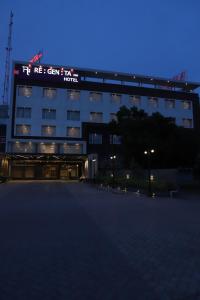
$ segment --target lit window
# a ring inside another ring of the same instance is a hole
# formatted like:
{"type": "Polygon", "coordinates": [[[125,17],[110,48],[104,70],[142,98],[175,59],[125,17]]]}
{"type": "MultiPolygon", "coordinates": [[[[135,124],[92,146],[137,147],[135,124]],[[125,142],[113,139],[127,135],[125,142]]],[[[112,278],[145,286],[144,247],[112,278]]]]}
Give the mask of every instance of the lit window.
{"type": "Polygon", "coordinates": [[[27,98],[31,97],[32,93],[32,87],[28,86],[19,86],[18,89],[18,95],[20,96],[27,97],[27,98]]]}
{"type": "Polygon", "coordinates": [[[141,97],[139,96],[133,95],[135,96],[130,95],[132,96],[129,96],[129,100],[130,104],[136,106],[140,106],[141,102],[141,97]]]}
{"type": "Polygon", "coordinates": [[[95,112],[91,112],[90,115],[90,121],[92,122],[101,123],[103,120],[103,113],[95,112]]]}
{"type": "Polygon", "coordinates": [[[57,135],[56,134],[56,126],[52,126],[44,125],[42,127],[42,136],[49,136],[49,137],[57,135]]]}
{"type": "Polygon", "coordinates": [[[170,109],[174,109],[175,107],[175,100],[173,99],[165,99],[165,104],[166,108],[170,109]]]}
{"type": "Polygon", "coordinates": [[[55,120],[56,118],[56,110],[54,109],[42,109],[42,119],[51,119],[55,120]]]}
{"type": "Polygon", "coordinates": [[[183,120],[183,127],[188,128],[193,128],[193,124],[192,119],[186,118],[181,119],[183,120]]]}
{"type": "Polygon", "coordinates": [[[150,107],[154,108],[158,108],[158,99],[155,97],[150,97],[149,99],[149,103],[150,107]]]}
{"type": "Polygon", "coordinates": [[[102,100],[102,93],[96,92],[90,92],[89,100],[92,102],[97,102],[102,100]]]}
{"type": "Polygon", "coordinates": [[[56,97],[56,94],[57,90],[53,88],[43,88],[43,97],[50,99],[52,99],[56,97]]]}
{"type": "Polygon", "coordinates": [[[31,108],[25,107],[17,107],[16,117],[19,118],[31,118],[31,108]]]}
{"type": "Polygon", "coordinates": [[[76,111],[68,110],[67,113],[67,118],[68,120],[79,121],[80,119],[80,111],[76,111]]]}
{"type": "Polygon", "coordinates": [[[89,144],[102,144],[102,134],[91,133],[90,135],[89,133],[89,144]]]}
{"type": "Polygon", "coordinates": [[[112,95],[111,93],[111,103],[120,104],[121,102],[121,96],[122,95],[118,94],[113,93],[112,95]]]}
{"type": "Polygon", "coordinates": [[[64,154],[82,154],[83,150],[82,144],[76,143],[77,144],[73,143],[66,143],[62,145],[61,146],[61,153],[64,154]]]}
{"type": "Polygon", "coordinates": [[[67,136],[70,137],[76,138],[80,138],[80,127],[67,127],[67,136]]]}
{"type": "Polygon", "coordinates": [[[30,142],[16,142],[12,144],[12,152],[19,153],[33,153],[34,151],[34,144],[30,142]]]}
{"type": "Polygon", "coordinates": [[[67,93],[67,98],[71,100],[79,100],[80,98],[80,91],[76,90],[68,90],[67,93]]]}
{"type": "Polygon", "coordinates": [[[29,125],[16,125],[16,135],[19,135],[26,136],[31,134],[31,126],[29,125]]]}
{"type": "Polygon", "coordinates": [[[114,121],[112,120],[117,121],[117,117],[116,113],[110,113],[110,121],[114,121]]]}
{"type": "Polygon", "coordinates": [[[52,144],[40,143],[38,149],[39,151],[37,152],[47,154],[52,154],[56,153],[56,144],[50,143],[52,144]]]}
{"type": "Polygon", "coordinates": [[[115,135],[110,135],[110,144],[121,144],[121,136],[115,135]]]}
{"type": "Polygon", "coordinates": [[[183,109],[187,110],[191,110],[192,106],[192,105],[191,101],[185,101],[187,100],[183,101],[182,100],[182,105],[183,109]]]}

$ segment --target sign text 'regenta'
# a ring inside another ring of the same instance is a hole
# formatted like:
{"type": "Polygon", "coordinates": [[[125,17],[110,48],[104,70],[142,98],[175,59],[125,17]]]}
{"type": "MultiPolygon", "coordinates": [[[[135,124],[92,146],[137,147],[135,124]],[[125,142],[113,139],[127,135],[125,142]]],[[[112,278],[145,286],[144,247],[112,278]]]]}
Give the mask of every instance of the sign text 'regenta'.
{"type": "Polygon", "coordinates": [[[55,81],[61,81],[78,83],[79,81],[79,74],[73,69],[67,69],[63,67],[61,68],[57,67],[39,66],[35,66],[30,64],[28,65],[16,65],[15,69],[14,74],[19,76],[21,78],[29,77],[31,79],[35,79],[55,81]]]}

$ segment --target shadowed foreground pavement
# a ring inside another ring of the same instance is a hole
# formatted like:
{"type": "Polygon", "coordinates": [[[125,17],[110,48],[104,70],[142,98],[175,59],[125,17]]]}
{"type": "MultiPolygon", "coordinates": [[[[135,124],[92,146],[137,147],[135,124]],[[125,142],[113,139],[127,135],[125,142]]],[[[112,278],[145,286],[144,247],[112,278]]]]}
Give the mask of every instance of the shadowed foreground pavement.
{"type": "Polygon", "coordinates": [[[12,182],[0,185],[0,300],[36,300],[41,299],[48,300],[55,299],[68,300],[75,299],[86,300],[139,299],[156,300],[195,300],[200,298],[200,201],[196,199],[189,200],[173,199],[159,199],[137,198],[132,195],[118,195],[108,192],[98,191],[82,183],[46,182],[12,182]]]}

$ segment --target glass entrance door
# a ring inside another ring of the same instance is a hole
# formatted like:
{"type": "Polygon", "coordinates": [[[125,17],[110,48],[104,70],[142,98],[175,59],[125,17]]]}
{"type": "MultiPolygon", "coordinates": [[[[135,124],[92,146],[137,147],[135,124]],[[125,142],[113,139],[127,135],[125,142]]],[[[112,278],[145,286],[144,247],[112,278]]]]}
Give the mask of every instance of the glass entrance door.
{"type": "Polygon", "coordinates": [[[62,165],[60,169],[60,179],[77,179],[79,176],[79,166],[78,164],[76,165],[62,165]]]}
{"type": "Polygon", "coordinates": [[[45,166],[44,164],[43,169],[43,178],[46,179],[58,179],[58,167],[56,166],[51,166],[47,165],[45,166]]]}

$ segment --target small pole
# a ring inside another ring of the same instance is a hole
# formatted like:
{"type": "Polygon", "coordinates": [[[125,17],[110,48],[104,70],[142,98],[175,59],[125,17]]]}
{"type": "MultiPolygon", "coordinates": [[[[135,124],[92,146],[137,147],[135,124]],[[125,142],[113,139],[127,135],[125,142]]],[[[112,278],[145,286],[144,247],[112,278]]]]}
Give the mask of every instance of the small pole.
{"type": "Polygon", "coordinates": [[[148,193],[149,197],[152,197],[152,192],[151,177],[151,163],[150,158],[151,160],[150,156],[150,152],[148,155],[148,193]]]}
{"type": "Polygon", "coordinates": [[[147,157],[148,163],[148,196],[151,197],[153,196],[152,191],[151,175],[151,156],[155,151],[154,149],[148,150],[150,149],[146,150],[145,149],[144,153],[147,157]]]}

